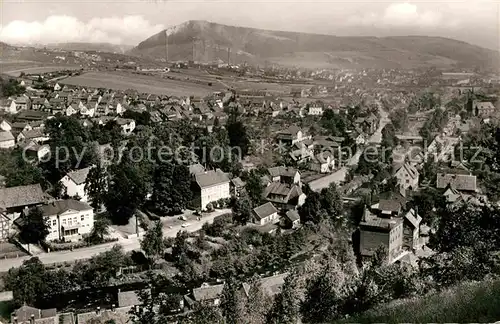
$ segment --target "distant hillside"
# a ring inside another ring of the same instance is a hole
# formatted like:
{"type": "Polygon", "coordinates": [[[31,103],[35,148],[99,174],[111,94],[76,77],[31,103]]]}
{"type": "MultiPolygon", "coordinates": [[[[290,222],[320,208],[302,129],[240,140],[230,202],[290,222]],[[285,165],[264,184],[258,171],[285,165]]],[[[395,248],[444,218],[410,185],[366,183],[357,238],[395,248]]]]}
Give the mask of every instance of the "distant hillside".
{"type": "MultiPolygon", "coordinates": [[[[341,37],[330,35],[325,35],[265,30],[251,28],[230,26],[204,21],[189,21],[169,29],[168,46],[169,60],[193,60],[207,62],[221,61],[228,62],[228,49],[230,49],[229,60],[233,63],[247,62],[257,64],[274,63],[291,66],[344,68],[369,67],[390,68],[441,67],[475,67],[488,68],[497,67],[500,56],[497,52],[459,41],[440,37],[413,36],[397,37],[341,37]]],[[[165,59],[167,50],[165,30],[146,39],[131,50],[130,54],[165,59]]]]}
{"type": "Polygon", "coordinates": [[[128,51],[133,48],[133,46],[127,45],[121,45],[106,43],[90,43],[76,42],[74,43],[64,43],[50,44],[46,45],[46,48],[55,49],[59,49],[69,51],[92,51],[113,53],[117,53],[122,54],[128,51]]]}

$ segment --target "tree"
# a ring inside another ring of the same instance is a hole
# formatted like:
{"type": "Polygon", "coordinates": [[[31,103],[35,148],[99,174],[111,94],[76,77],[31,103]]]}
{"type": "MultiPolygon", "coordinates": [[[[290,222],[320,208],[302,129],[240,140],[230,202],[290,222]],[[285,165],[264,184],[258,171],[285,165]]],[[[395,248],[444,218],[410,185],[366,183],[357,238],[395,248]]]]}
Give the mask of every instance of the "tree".
{"type": "Polygon", "coordinates": [[[246,182],[245,189],[253,204],[257,206],[261,204],[263,199],[263,188],[260,174],[257,171],[253,170],[248,173],[248,175],[246,178],[246,182]]]}
{"type": "Polygon", "coordinates": [[[155,209],[163,213],[170,214],[181,213],[188,205],[191,201],[192,197],[191,184],[191,179],[188,168],[183,165],[179,165],[168,162],[164,162],[157,166],[154,173],[153,182],[153,192],[151,201],[155,209]]]}
{"type": "Polygon", "coordinates": [[[227,130],[229,138],[229,145],[233,148],[240,148],[242,156],[239,158],[242,158],[248,154],[250,143],[245,125],[241,121],[237,120],[231,120],[231,117],[227,126],[227,130]]]}
{"type": "Polygon", "coordinates": [[[44,217],[43,212],[40,208],[36,207],[31,209],[28,214],[23,217],[23,223],[20,229],[20,236],[26,243],[31,244],[37,244],[45,240],[45,239],[49,233],[49,227],[48,220],[44,217]]]}
{"type": "Polygon", "coordinates": [[[233,219],[240,224],[245,225],[251,220],[252,214],[252,203],[250,199],[247,194],[243,193],[235,202],[233,208],[233,219]]]}
{"type": "Polygon", "coordinates": [[[24,304],[31,305],[36,305],[39,298],[45,290],[45,282],[44,280],[46,271],[44,266],[40,260],[36,257],[30,259],[23,262],[21,266],[22,267],[9,269],[6,279],[6,288],[13,292],[13,298],[16,305],[21,306],[24,304]]]}
{"type": "Polygon", "coordinates": [[[323,189],[320,194],[320,203],[322,208],[329,217],[329,220],[334,223],[338,223],[340,221],[342,214],[342,200],[339,193],[338,193],[336,184],[332,183],[329,187],[323,189]]]}
{"type": "Polygon", "coordinates": [[[88,173],[85,183],[85,191],[89,197],[90,203],[95,210],[99,209],[104,202],[106,193],[107,183],[106,179],[107,177],[106,171],[98,162],[97,166],[91,168],[88,173]]]}
{"type": "Polygon", "coordinates": [[[248,291],[248,296],[246,300],[245,311],[245,323],[254,324],[265,323],[267,314],[269,313],[272,302],[272,298],[271,298],[263,292],[262,287],[258,279],[254,279],[250,284],[250,288],[248,291]]]}
{"type": "Polygon", "coordinates": [[[141,248],[149,259],[153,265],[157,260],[163,256],[165,249],[165,243],[163,237],[163,225],[160,221],[156,221],[154,225],[149,227],[141,241],[141,248]]]}
{"type": "Polygon", "coordinates": [[[299,316],[300,305],[299,304],[299,296],[297,290],[296,279],[293,275],[289,275],[285,280],[285,282],[280,293],[276,296],[271,309],[267,317],[267,323],[274,324],[293,324],[297,323],[299,316]]]}
{"type": "Polygon", "coordinates": [[[242,323],[243,318],[241,318],[241,313],[238,308],[239,299],[238,292],[238,284],[233,278],[229,278],[225,283],[222,293],[221,300],[221,306],[222,314],[226,320],[226,323],[242,323]]]}
{"type": "Polygon", "coordinates": [[[88,241],[95,244],[98,243],[104,242],[104,237],[109,234],[109,230],[108,226],[110,225],[109,219],[107,218],[102,215],[101,215],[95,219],[91,232],[88,238],[88,241]]]}
{"type": "Polygon", "coordinates": [[[308,194],[303,205],[299,209],[299,213],[302,223],[313,222],[311,223],[317,224],[326,217],[322,208],[320,194],[316,192],[312,192],[308,194]]]}

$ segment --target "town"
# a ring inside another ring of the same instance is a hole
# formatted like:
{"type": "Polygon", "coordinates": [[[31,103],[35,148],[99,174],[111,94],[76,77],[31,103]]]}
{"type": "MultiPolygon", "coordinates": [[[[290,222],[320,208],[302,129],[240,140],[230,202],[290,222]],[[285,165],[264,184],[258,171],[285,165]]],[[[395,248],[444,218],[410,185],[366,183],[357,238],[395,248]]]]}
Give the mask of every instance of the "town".
{"type": "Polygon", "coordinates": [[[415,307],[408,299],[428,298],[447,299],[440,294],[470,281],[479,282],[481,288],[498,286],[500,239],[500,100],[500,78],[491,72],[468,69],[310,69],[273,66],[261,67],[225,62],[203,64],[193,59],[183,62],[156,62],[155,66],[106,60],[94,53],[56,51],[58,62],[72,58],[81,68],[6,72],[0,76],[0,323],[103,323],[243,323],[418,322],[424,319],[402,317],[415,307]],[[373,311],[376,307],[397,315],[397,320],[373,311]],[[396,300],[404,300],[396,311],[387,305],[396,300]]]}

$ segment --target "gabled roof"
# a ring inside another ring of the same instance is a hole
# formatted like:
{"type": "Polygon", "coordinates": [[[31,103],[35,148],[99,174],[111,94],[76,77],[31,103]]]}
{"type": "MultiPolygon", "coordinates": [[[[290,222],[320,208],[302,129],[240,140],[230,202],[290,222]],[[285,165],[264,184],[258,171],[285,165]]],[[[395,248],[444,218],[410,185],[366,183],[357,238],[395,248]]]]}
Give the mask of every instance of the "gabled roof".
{"type": "Polygon", "coordinates": [[[202,173],[196,174],[195,177],[196,181],[200,187],[201,189],[206,188],[217,185],[230,182],[229,177],[225,173],[220,170],[215,171],[213,170],[209,170],[211,171],[206,171],[202,173]]]}
{"type": "Polygon", "coordinates": [[[92,167],[89,167],[69,172],[68,171],[67,175],[75,184],[79,185],[85,183],[87,176],[91,168],[92,167]]]}
{"type": "Polygon", "coordinates": [[[212,300],[218,298],[222,293],[224,286],[224,284],[218,284],[220,285],[204,286],[193,289],[193,295],[196,301],[212,300]]]}
{"type": "Polygon", "coordinates": [[[0,142],[9,141],[14,140],[14,137],[11,132],[7,131],[0,131],[0,142]]]}
{"type": "Polygon", "coordinates": [[[272,178],[273,177],[281,176],[288,177],[294,177],[295,175],[298,171],[295,169],[291,167],[277,166],[279,167],[272,167],[268,169],[268,171],[272,178]]]}
{"type": "Polygon", "coordinates": [[[419,174],[416,168],[408,163],[409,162],[406,162],[400,166],[395,170],[395,174],[399,173],[401,171],[406,171],[406,172],[412,179],[416,179],[419,175],[419,174]]]}
{"type": "Polygon", "coordinates": [[[412,207],[405,215],[404,218],[408,220],[415,229],[418,229],[422,220],[422,218],[416,212],[412,207]]]}
{"type": "Polygon", "coordinates": [[[398,201],[394,200],[387,200],[383,199],[385,200],[380,200],[379,203],[378,209],[382,211],[398,212],[399,213],[401,209],[401,205],[398,201]]]}
{"type": "Polygon", "coordinates": [[[286,217],[289,221],[293,222],[297,220],[300,220],[300,217],[297,211],[295,210],[290,210],[286,212],[286,217]]]}
{"type": "Polygon", "coordinates": [[[243,182],[241,178],[237,177],[238,178],[234,178],[230,181],[232,182],[234,186],[238,188],[243,187],[245,186],[245,182],[244,181],[243,182]]]}
{"type": "Polygon", "coordinates": [[[205,172],[205,167],[199,163],[197,163],[195,164],[189,165],[189,170],[190,174],[194,175],[197,174],[205,172]]]}
{"type": "Polygon", "coordinates": [[[456,189],[460,191],[477,191],[476,180],[476,176],[472,175],[462,174],[451,174],[437,173],[437,189],[443,189],[450,185],[456,189]]]}
{"type": "Polygon", "coordinates": [[[264,204],[253,209],[253,211],[258,220],[260,220],[270,216],[271,215],[278,212],[278,211],[271,202],[268,202],[264,204]]]}
{"type": "Polygon", "coordinates": [[[13,187],[0,189],[0,207],[9,208],[40,204],[45,202],[46,198],[40,184],[33,184],[35,185],[30,185],[13,187]]]}
{"type": "Polygon", "coordinates": [[[25,138],[26,139],[33,139],[42,137],[46,137],[42,129],[38,128],[37,129],[33,129],[24,131],[21,133],[25,138]]]}
{"type": "Polygon", "coordinates": [[[68,199],[66,200],[59,200],[43,206],[40,208],[45,216],[59,215],[69,210],[75,210],[79,211],[92,210],[92,207],[86,203],[72,199],[68,199]]]}

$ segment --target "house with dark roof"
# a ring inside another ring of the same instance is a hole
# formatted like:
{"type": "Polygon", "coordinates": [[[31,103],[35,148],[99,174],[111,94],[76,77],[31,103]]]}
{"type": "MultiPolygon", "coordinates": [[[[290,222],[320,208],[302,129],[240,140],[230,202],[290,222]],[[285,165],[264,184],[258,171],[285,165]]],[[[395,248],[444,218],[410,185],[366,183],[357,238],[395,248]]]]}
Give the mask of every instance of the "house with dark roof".
{"type": "Polygon", "coordinates": [[[58,314],[56,308],[48,309],[39,309],[25,305],[15,310],[11,315],[11,323],[20,324],[75,324],[73,313],[66,313],[58,314]]]}
{"type": "Polygon", "coordinates": [[[220,305],[221,301],[221,296],[225,285],[223,284],[209,285],[208,283],[204,283],[199,287],[193,289],[191,296],[185,296],[188,297],[187,303],[191,305],[194,300],[194,303],[200,303],[209,306],[216,306],[220,305]]]}
{"type": "Polygon", "coordinates": [[[272,224],[278,223],[279,221],[278,211],[271,202],[267,202],[267,203],[261,205],[253,209],[252,214],[254,223],[261,225],[272,224]]]}
{"type": "Polygon", "coordinates": [[[495,112],[495,107],[491,102],[485,101],[474,101],[473,104],[473,112],[475,116],[483,117],[487,117],[492,116],[495,112]]]}
{"type": "Polygon", "coordinates": [[[91,167],[85,168],[68,172],[60,181],[64,188],[65,188],[66,192],[69,197],[75,197],[75,196],[79,197],[81,201],[88,202],[88,196],[85,190],[86,179],[91,167]]]}
{"type": "Polygon", "coordinates": [[[283,218],[282,226],[286,228],[290,228],[294,229],[300,226],[300,217],[297,211],[295,210],[288,210],[285,214],[283,218]]]}
{"type": "Polygon", "coordinates": [[[0,131],[0,149],[9,149],[14,147],[15,145],[15,139],[11,132],[9,131],[0,131]]]}
{"type": "Polygon", "coordinates": [[[304,131],[299,127],[295,125],[292,125],[285,130],[279,131],[276,137],[280,145],[289,146],[291,146],[296,143],[307,139],[311,139],[311,136],[306,135],[304,131]]]}
{"type": "Polygon", "coordinates": [[[217,201],[221,199],[227,199],[231,197],[230,192],[230,180],[227,174],[222,171],[218,169],[195,174],[195,182],[197,186],[195,192],[195,204],[201,207],[202,211],[206,209],[208,204],[217,201]]]}
{"type": "Polygon", "coordinates": [[[238,197],[245,188],[246,183],[239,177],[237,177],[232,179],[231,180],[231,190],[233,195],[237,197],[238,197]]]}
{"type": "Polygon", "coordinates": [[[119,324],[127,324],[131,323],[132,319],[132,315],[130,313],[133,307],[122,307],[116,308],[112,306],[111,309],[107,309],[101,310],[100,306],[94,311],[77,314],[77,324],[106,324],[110,323],[119,324]]]}
{"type": "Polygon", "coordinates": [[[301,180],[300,176],[300,172],[296,169],[291,167],[277,166],[279,167],[272,167],[268,169],[268,171],[271,181],[275,182],[279,182],[291,184],[300,184],[301,180]]]}
{"type": "Polygon", "coordinates": [[[17,216],[21,213],[23,209],[35,206],[41,205],[47,201],[48,197],[44,193],[39,183],[33,185],[20,186],[14,187],[4,188],[0,189],[0,210],[5,210],[8,215],[11,214],[17,216]]]}
{"type": "Polygon", "coordinates": [[[291,184],[276,182],[271,182],[264,190],[264,198],[278,208],[284,210],[289,210],[296,209],[304,204],[306,197],[299,186],[295,184],[291,184]]]}
{"type": "MultiPolygon", "coordinates": [[[[286,278],[290,273],[284,273],[282,274],[277,274],[267,277],[260,278],[256,283],[263,293],[269,297],[273,298],[280,293],[283,286],[286,278]]],[[[247,297],[249,296],[252,286],[248,283],[242,283],[242,288],[245,295],[247,297]]]]}
{"type": "Polygon", "coordinates": [[[437,189],[445,189],[450,186],[459,191],[463,193],[473,193],[477,192],[477,180],[475,175],[465,174],[438,173],[437,178],[436,185],[437,189]]]}
{"type": "Polygon", "coordinates": [[[49,140],[49,136],[44,133],[44,129],[42,128],[38,128],[36,129],[26,130],[21,132],[17,137],[17,142],[20,143],[25,143],[31,141],[41,144],[49,140]]]}
{"type": "MultiPolygon", "coordinates": [[[[86,203],[72,199],[68,199],[66,200],[58,200],[39,207],[47,221],[49,232],[46,238],[47,241],[61,240],[68,241],[77,241],[82,239],[84,235],[90,234],[94,224],[94,217],[93,208],[86,203]]],[[[16,225],[21,226],[26,220],[26,218],[31,216],[28,209],[20,218],[16,220],[16,225]]]]}

